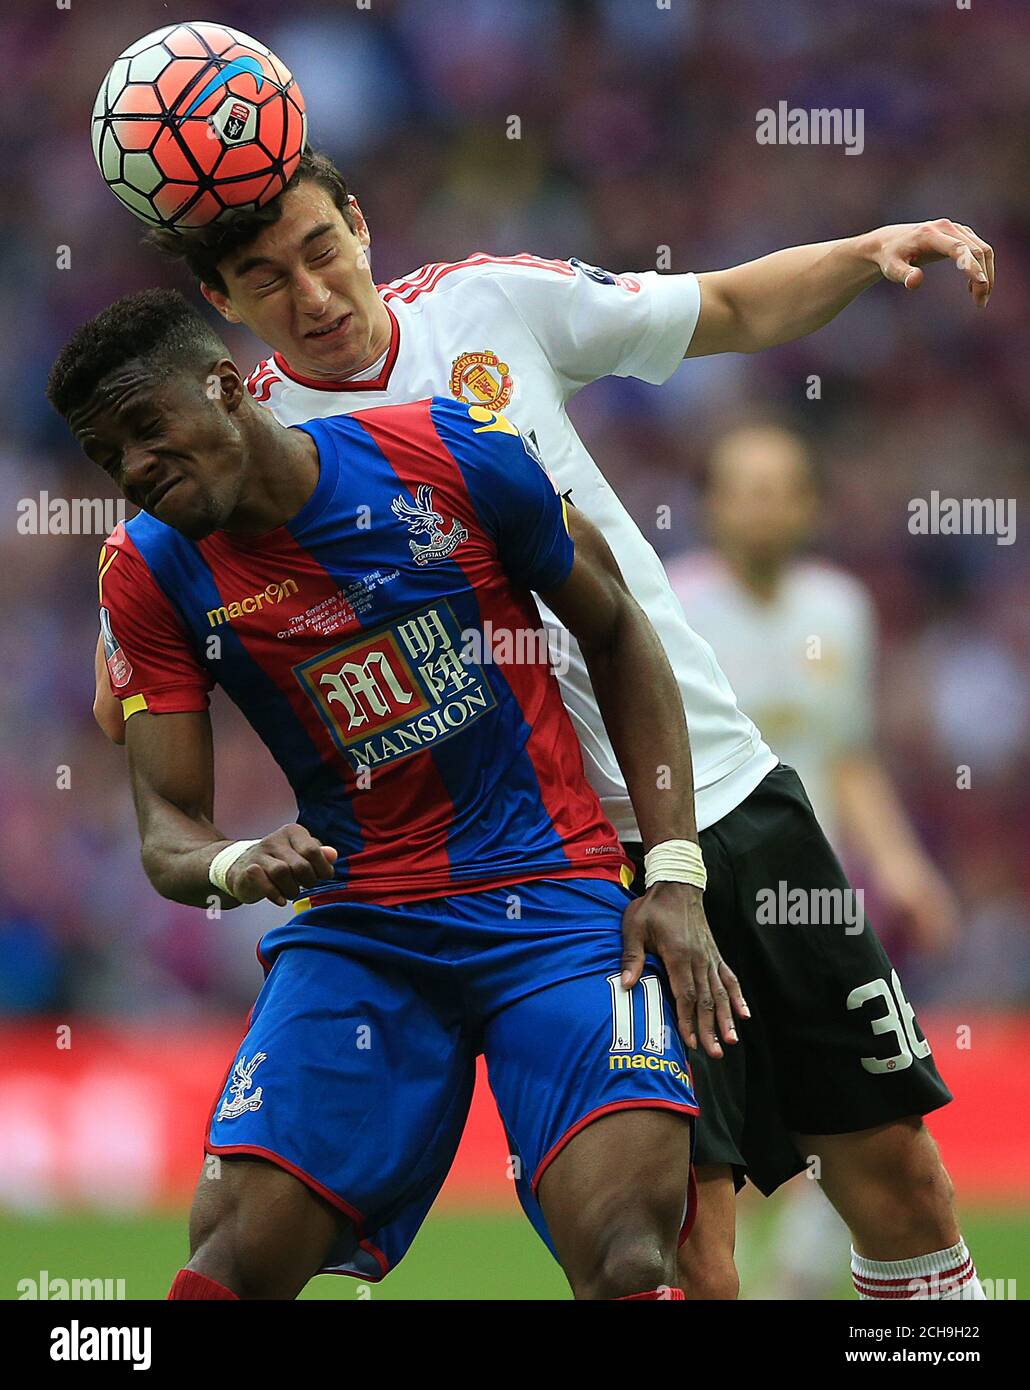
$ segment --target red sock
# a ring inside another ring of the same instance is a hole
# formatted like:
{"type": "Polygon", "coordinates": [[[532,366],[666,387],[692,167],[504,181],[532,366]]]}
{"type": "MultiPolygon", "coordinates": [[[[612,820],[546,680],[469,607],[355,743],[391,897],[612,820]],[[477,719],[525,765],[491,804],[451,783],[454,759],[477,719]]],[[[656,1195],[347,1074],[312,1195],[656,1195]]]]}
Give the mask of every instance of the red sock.
{"type": "Polygon", "coordinates": [[[668,1287],[662,1287],[655,1290],[621,1297],[615,1301],[685,1301],[685,1295],[681,1289],[668,1287]]]}
{"type": "Polygon", "coordinates": [[[176,1274],[167,1298],[171,1300],[230,1300],[239,1301],[237,1296],[226,1287],[214,1280],[200,1273],[183,1268],[176,1274]]]}

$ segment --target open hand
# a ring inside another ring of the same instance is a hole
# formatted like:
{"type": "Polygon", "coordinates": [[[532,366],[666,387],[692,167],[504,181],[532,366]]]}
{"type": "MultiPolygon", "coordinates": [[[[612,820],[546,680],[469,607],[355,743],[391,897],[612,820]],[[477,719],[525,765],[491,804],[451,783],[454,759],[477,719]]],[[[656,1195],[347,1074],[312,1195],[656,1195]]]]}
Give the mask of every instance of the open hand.
{"type": "Polygon", "coordinates": [[[622,987],[631,989],[641,977],[647,952],[657,956],[665,968],[674,997],[679,1032],[688,1046],[697,1049],[698,1039],[710,1057],[719,1058],[724,1054],[719,1038],[732,1045],[738,1041],[733,1015],[747,1020],[750,1013],[735,975],[722,959],[704,915],[701,889],[689,884],[660,882],[627,906],[623,918],[622,987]]]}
{"type": "Polygon", "coordinates": [[[993,290],[995,277],[994,250],[968,226],[944,218],[931,221],[882,227],[872,234],[871,255],[884,277],[911,290],[923,284],[922,266],[937,260],[951,259],[966,277],[967,285],[978,307],[985,307],[993,290]]]}

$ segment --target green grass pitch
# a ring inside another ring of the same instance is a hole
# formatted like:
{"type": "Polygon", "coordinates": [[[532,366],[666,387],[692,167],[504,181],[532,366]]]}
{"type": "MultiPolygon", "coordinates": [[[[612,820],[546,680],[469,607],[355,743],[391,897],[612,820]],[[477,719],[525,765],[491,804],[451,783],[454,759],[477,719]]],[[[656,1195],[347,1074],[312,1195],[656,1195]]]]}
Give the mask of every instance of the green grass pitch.
{"type": "MultiPolygon", "coordinates": [[[[336,1275],[315,1278],[302,1295],[304,1299],[381,1300],[541,1300],[569,1298],[568,1288],[559,1269],[520,1214],[472,1213],[444,1210],[430,1216],[402,1264],[383,1282],[374,1286],[336,1275]]],[[[163,1299],[173,1275],[185,1260],[186,1214],[125,1217],[82,1214],[31,1216],[0,1214],[0,1299],[17,1300],[20,1279],[38,1280],[45,1269],[51,1278],[123,1278],[127,1298],[163,1299]]],[[[962,1228],[982,1276],[999,1281],[1015,1280],[1017,1298],[1030,1297],[1030,1207],[962,1212],[962,1228]]],[[[842,1269],[840,1283],[828,1296],[852,1297],[846,1269],[842,1269]]]]}

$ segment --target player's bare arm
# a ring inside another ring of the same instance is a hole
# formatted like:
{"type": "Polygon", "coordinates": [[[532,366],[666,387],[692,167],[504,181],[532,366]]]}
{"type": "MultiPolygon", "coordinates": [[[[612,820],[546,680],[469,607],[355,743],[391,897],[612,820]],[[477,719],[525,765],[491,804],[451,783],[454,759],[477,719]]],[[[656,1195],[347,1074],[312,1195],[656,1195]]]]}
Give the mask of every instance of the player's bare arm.
{"type": "MultiPolygon", "coordinates": [[[[653,627],[626,587],[614,557],[599,530],[575,508],[569,508],[570,531],[576,547],[573,568],[563,585],[541,597],[578,640],[607,730],[630,793],[646,849],[675,838],[697,841],[690,746],[683,706],[670,665],[653,627]]],[[[647,950],[659,956],[666,968],[675,998],[680,1032],[691,1048],[701,1044],[712,1057],[722,1056],[720,1037],[729,1044],[738,1041],[733,1016],[749,1016],[737,978],[722,959],[705,919],[701,889],[691,884],[661,882],[628,906],[623,921],[624,955],[623,986],[629,989],[640,979],[647,950]]]]}
{"type": "Polygon", "coordinates": [[[924,851],[892,781],[882,763],[870,752],[857,750],[838,759],[834,769],[838,808],[846,832],[850,834],[872,869],[878,889],[887,907],[898,914],[912,940],[929,953],[943,953],[952,948],[960,936],[961,922],[959,907],[953,892],[924,851]]]}
{"type": "Polygon", "coordinates": [[[286,824],[260,840],[233,862],[224,877],[230,893],[219,891],[209,877],[214,856],[234,842],[213,824],[213,753],[210,720],[207,713],[152,714],[142,710],[131,716],[125,725],[130,777],[141,837],[143,866],[152,884],[163,897],[193,906],[204,906],[217,894],[225,910],[266,899],[283,908],[304,889],[332,877],[337,850],[320,844],[300,824],[286,824]]]}
{"type": "Polygon", "coordinates": [[[726,270],[699,274],[702,309],[686,357],[695,357],[727,352],[755,352],[808,335],[829,322],[860,293],[883,278],[913,291],[924,282],[922,266],[948,258],[963,275],[976,306],[985,307],[995,284],[994,249],[968,226],[946,219],[886,226],[861,236],[785,249],[726,270]]]}

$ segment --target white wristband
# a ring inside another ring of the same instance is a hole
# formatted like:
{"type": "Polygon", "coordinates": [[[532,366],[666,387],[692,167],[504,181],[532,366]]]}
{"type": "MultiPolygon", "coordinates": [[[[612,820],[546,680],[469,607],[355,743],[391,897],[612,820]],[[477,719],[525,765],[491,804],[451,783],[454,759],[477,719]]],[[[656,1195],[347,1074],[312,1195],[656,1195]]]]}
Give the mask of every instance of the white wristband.
{"type": "Polygon", "coordinates": [[[261,840],[255,839],[233,841],[215,855],[209,867],[209,881],[218,889],[229,897],[233,896],[227,886],[226,879],[228,871],[239,858],[261,840]]]}
{"type": "Polygon", "coordinates": [[[704,890],[707,882],[707,876],[700,848],[696,843],[685,840],[668,840],[655,846],[644,855],[645,890],[660,882],[678,882],[691,884],[704,890]]]}

